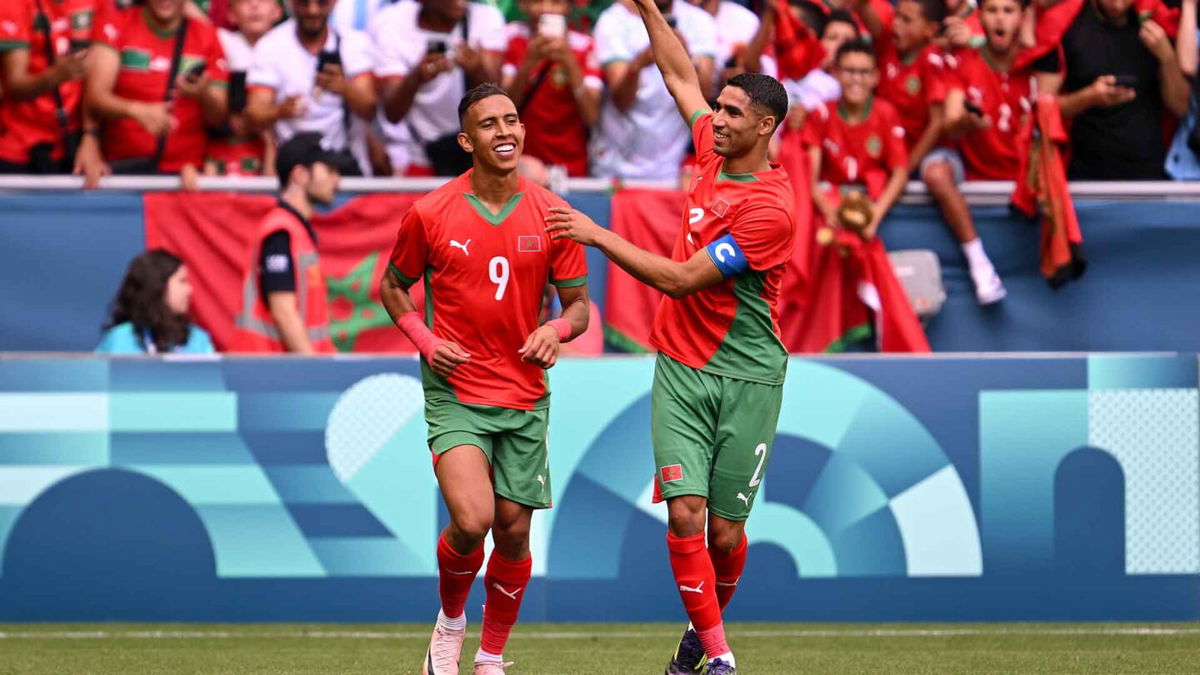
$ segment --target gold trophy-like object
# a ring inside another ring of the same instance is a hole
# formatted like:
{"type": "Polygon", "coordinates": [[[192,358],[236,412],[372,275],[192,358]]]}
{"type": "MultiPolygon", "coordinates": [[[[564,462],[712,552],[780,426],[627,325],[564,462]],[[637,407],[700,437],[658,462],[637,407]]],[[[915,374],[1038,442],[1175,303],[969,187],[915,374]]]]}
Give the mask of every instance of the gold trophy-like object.
{"type": "Polygon", "coordinates": [[[862,236],[864,232],[873,219],[872,207],[862,191],[858,190],[851,190],[846,193],[838,207],[836,213],[837,220],[841,226],[862,236]]]}

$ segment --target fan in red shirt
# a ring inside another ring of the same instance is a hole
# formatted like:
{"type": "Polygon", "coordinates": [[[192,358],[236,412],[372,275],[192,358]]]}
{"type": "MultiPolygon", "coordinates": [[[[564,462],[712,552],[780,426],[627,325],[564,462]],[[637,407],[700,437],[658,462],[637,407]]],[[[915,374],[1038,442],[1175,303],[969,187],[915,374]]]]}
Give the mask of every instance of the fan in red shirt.
{"type": "Polygon", "coordinates": [[[7,0],[0,4],[0,84],[4,94],[0,105],[0,172],[33,173],[65,173],[71,170],[74,160],[70,155],[76,145],[66,140],[80,131],[80,106],[84,65],[95,0],[7,0]]]}
{"type": "Polygon", "coordinates": [[[570,8],[569,0],[523,0],[518,4],[529,20],[508,23],[508,47],[504,57],[502,84],[518,104],[527,132],[522,160],[536,159],[547,165],[564,165],[569,176],[587,176],[587,135],[597,119],[603,85],[599,68],[594,57],[592,40],[589,36],[567,29],[566,15],[570,8]]]}
{"type": "Polygon", "coordinates": [[[182,173],[186,179],[197,174],[205,159],[206,125],[221,125],[227,115],[227,66],[214,28],[206,22],[184,18],[185,0],[147,0],[143,5],[107,12],[94,26],[95,55],[89,66],[87,104],[104,122],[100,140],[104,156],[116,173],[182,173]],[[169,75],[181,30],[185,34],[174,82],[169,75]]]}

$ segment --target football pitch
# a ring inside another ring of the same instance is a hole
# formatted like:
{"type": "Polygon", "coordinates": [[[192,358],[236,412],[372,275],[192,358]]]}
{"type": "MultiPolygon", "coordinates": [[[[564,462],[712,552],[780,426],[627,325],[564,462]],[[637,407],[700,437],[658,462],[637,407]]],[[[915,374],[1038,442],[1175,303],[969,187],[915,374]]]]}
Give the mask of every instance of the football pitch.
{"type": "MultiPolygon", "coordinates": [[[[1195,673],[1200,671],[1200,626],[1191,624],[832,624],[729,623],[730,642],[738,657],[739,672],[750,675],[823,673],[1036,674],[1079,673],[1195,673]]],[[[410,624],[265,624],[243,625],[191,624],[4,624],[0,626],[0,673],[106,673],[208,673],[219,674],[265,673],[418,673],[430,627],[410,624]]],[[[664,624],[531,624],[518,626],[506,652],[512,675],[661,674],[683,626],[664,624]]],[[[468,638],[463,655],[468,662],[478,643],[477,623],[468,638]]]]}

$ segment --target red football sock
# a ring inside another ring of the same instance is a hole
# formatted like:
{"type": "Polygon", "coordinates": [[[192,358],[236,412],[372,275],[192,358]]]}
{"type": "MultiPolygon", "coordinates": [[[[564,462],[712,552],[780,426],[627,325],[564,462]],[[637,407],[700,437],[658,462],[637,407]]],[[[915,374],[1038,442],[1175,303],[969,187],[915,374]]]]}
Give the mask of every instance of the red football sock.
{"type": "Polygon", "coordinates": [[[439,571],[439,591],[443,613],[450,618],[462,617],[471,587],[483,563],[484,551],[482,543],[471,553],[464,555],[455,551],[448,543],[443,532],[438,541],[437,552],[439,571]]]}
{"type": "Polygon", "coordinates": [[[744,533],[739,542],[731,552],[727,553],[709,547],[709,553],[715,572],[716,593],[720,608],[723,612],[728,605],[734,593],[745,566],[747,554],[747,539],[744,533]]]}
{"type": "Polygon", "coordinates": [[[509,560],[494,550],[489,559],[485,579],[487,593],[482,628],[481,649],[487,653],[501,655],[512,629],[517,620],[524,591],[531,577],[532,558],[528,557],[520,561],[509,560]]]}
{"type": "Polygon", "coordinates": [[[707,653],[712,657],[729,651],[724,635],[720,609],[715,589],[716,577],[712,561],[707,552],[704,532],[688,537],[677,537],[668,531],[667,542],[674,577],[687,613],[707,653]]]}

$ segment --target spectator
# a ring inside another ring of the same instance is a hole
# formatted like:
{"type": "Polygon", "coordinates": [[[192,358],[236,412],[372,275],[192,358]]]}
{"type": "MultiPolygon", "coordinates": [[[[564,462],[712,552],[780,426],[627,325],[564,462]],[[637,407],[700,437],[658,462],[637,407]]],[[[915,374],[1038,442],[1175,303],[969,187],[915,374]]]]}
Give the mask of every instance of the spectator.
{"type": "Polygon", "coordinates": [[[205,173],[215,175],[255,175],[273,173],[273,142],[268,131],[253,131],[244,113],[246,104],[246,75],[253,62],[253,47],[280,19],[282,12],[277,0],[232,0],[229,6],[229,15],[237,30],[218,28],[218,34],[225,52],[230,72],[229,89],[229,121],[224,127],[212,130],[208,151],[205,173]]]}
{"type": "Polygon", "coordinates": [[[946,129],[949,135],[959,137],[958,150],[940,149],[944,161],[930,164],[925,171],[926,182],[966,257],[979,304],[986,305],[1004,298],[1005,290],[975,230],[969,208],[958,187],[963,180],[1016,180],[1022,152],[1020,135],[1025,119],[1032,110],[1032,72],[1027,64],[1018,67],[1023,12],[1020,0],[983,0],[981,10],[985,41],[981,47],[968,47],[956,52],[953,67],[947,71],[946,129]]]}
{"type": "Polygon", "coordinates": [[[1062,117],[1071,120],[1071,156],[1067,171],[1070,180],[1150,180],[1163,178],[1166,149],[1163,136],[1165,109],[1179,118],[1187,114],[1189,92],[1173,48],[1163,28],[1153,19],[1140,20],[1130,0],[1085,0],[1081,3],[1065,2],[1039,16],[1039,44],[1051,46],[1048,54],[1036,63],[1038,93],[1057,95],[1062,117]],[[1060,14],[1074,10],[1074,17],[1060,14]]]}
{"type": "Polygon", "coordinates": [[[401,2],[380,12],[372,27],[372,35],[379,51],[376,75],[380,79],[381,99],[390,127],[386,126],[388,150],[395,168],[413,176],[458,175],[470,167],[470,156],[457,145],[458,128],[457,105],[467,90],[485,82],[499,82],[502,60],[507,44],[503,15],[496,8],[467,0],[420,0],[413,2],[401,2]]]}
{"type": "Polygon", "coordinates": [[[373,48],[366,34],[355,31],[338,31],[330,28],[329,19],[335,0],[290,0],[293,17],[269,31],[254,47],[253,63],[247,75],[248,96],[245,114],[253,130],[260,131],[273,128],[278,142],[283,143],[299,132],[316,132],[324,138],[329,149],[342,154],[339,170],[346,175],[364,175],[370,172],[365,135],[354,132],[353,117],[368,121],[375,119],[377,100],[371,70],[373,63],[373,48]]]}
{"type": "Polygon", "coordinates": [[[282,190],[279,202],[258,225],[253,251],[247,260],[243,275],[243,304],[236,318],[235,350],[241,352],[317,354],[333,352],[328,315],[327,293],[316,250],[316,235],[311,223],[315,203],[329,205],[335,198],[339,182],[338,166],[344,155],[324,149],[319,133],[302,131],[280,145],[276,159],[276,170],[282,190]]]}
{"type": "Polygon", "coordinates": [[[1197,122],[1200,111],[1200,92],[1196,89],[1197,63],[1200,58],[1197,46],[1200,39],[1197,29],[1197,0],[1183,0],[1176,49],[1180,66],[1183,73],[1193,84],[1189,111],[1187,117],[1178,129],[1168,152],[1166,168],[1168,175],[1177,180],[1200,180],[1200,126],[1197,122]]]}
{"type": "Polygon", "coordinates": [[[841,45],[859,38],[858,25],[852,14],[844,10],[832,10],[824,23],[820,36],[820,43],[824,50],[824,55],[820,67],[811,71],[801,79],[784,81],[784,86],[788,89],[790,102],[793,106],[798,105],[809,111],[823,106],[828,102],[837,100],[840,96],[840,85],[834,74],[834,58],[841,45]]]}
{"type": "Polygon", "coordinates": [[[0,82],[4,93],[0,109],[0,173],[27,173],[34,174],[69,173],[74,167],[81,125],[82,76],[95,0],[71,0],[60,2],[45,0],[6,0],[0,7],[0,82]]]}
{"type": "Polygon", "coordinates": [[[518,106],[526,131],[522,159],[535,158],[545,164],[564,166],[569,176],[587,176],[587,145],[589,129],[596,123],[603,86],[599,69],[596,65],[591,37],[566,29],[566,15],[570,8],[569,0],[523,0],[520,4],[529,21],[510,23],[508,27],[508,46],[503,67],[503,85],[518,106]]]}
{"type": "MultiPolygon", "coordinates": [[[[688,0],[708,13],[714,18],[717,25],[714,60],[714,92],[718,92],[730,78],[747,70],[746,53],[760,27],[759,17],[745,6],[733,0],[688,0]]],[[[773,77],[777,75],[773,60],[769,57],[760,57],[760,68],[757,72],[762,72],[773,77]]]]}
{"type": "Polygon", "coordinates": [[[892,104],[874,94],[879,78],[876,56],[869,45],[856,39],[843,45],[835,56],[835,71],[841,87],[841,97],[810,114],[804,129],[805,144],[810,155],[813,205],[829,226],[837,226],[836,209],[843,190],[859,186],[870,201],[872,217],[862,233],[865,239],[872,239],[886,215],[902,193],[908,173],[904,129],[898,113],[892,104]]]}
{"type": "MultiPolygon", "coordinates": [[[[629,179],[676,180],[690,141],[690,133],[654,63],[647,32],[637,11],[627,0],[618,0],[599,16],[594,33],[598,61],[602,64],[607,90],[592,148],[593,172],[597,176],[629,179]]],[[[708,13],[684,0],[656,0],[657,7],[674,27],[693,59],[706,98],[713,98],[713,59],[716,53],[716,24],[708,13]]]]}
{"type": "Polygon", "coordinates": [[[184,0],[149,0],[143,5],[107,12],[94,28],[95,45],[89,58],[86,97],[88,108],[104,121],[99,143],[105,160],[116,174],[180,173],[186,187],[192,187],[205,158],[206,126],[223,124],[227,112],[226,63],[216,32],[210,24],[184,17],[184,0]]]}
{"type": "Polygon", "coordinates": [[[192,324],[188,316],[192,292],[188,269],[178,257],[161,248],[143,252],[131,262],[113,303],[110,317],[104,328],[105,332],[94,352],[110,354],[154,354],[177,353],[206,354],[215,352],[209,335],[201,328],[192,324]]]}

